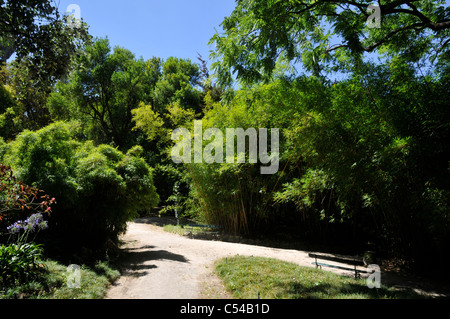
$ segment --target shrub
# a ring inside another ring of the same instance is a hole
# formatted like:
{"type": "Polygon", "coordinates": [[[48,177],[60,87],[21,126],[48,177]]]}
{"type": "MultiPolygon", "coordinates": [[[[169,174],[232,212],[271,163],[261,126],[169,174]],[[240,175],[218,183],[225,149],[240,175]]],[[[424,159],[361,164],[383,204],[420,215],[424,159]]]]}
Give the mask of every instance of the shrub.
{"type": "Polygon", "coordinates": [[[185,174],[181,167],[176,167],[172,164],[159,164],[155,166],[154,175],[154,180],[156,185],[158,185],[158,193],[160,196],[162,204],[168,204],[172,202],[171,199],[174,195],[174,185],[179,185],[179,192],[183,195],[187,195],[188,191],[188,183],[184,180],[185,176],[182,174],[185,174]]]}
{"type": "Polygon", "coordinates": [[[45,189],[58,198],[58,204],[49,220],[50,231],[46,238],[49,245],[60,248],[59,253],[70,252],[78,251],[84,247],[91,251],[92,255],[108,246],[110,242],[118,242],[118,236],[126,230],[126,223],[135,216],[137,210],[151,207],[157,205],[158,197],[153,182],[151,169],[139,155],[139,149],[135,148],[126,154],[106,145],[95,146],[91,141],[83,142],[78,141],[77,137],[80,131],[80,125],[76,122],[67,123],[58,122],[35,132],[25,131],[5,147],[4,160],[13,166],[21,180],[35,187],[45,189]]]}
{"type": "Polygon", "coordinates": [[[42,258],[43,252],[42,246],[31,243],[27,243],[25,244],[14,244],[7,246],[4,245],[0,246],[0,266],[1,282],[3,286],[11,286],[17,283],[23,283],[34,279],[42,273],[43,267],[39,262],[42,258]]]}

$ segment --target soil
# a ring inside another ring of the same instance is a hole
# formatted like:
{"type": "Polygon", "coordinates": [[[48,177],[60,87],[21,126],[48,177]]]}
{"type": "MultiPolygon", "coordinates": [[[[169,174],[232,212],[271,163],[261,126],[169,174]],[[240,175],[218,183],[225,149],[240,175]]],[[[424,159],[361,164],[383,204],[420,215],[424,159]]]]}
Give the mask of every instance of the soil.
{"type": "MultiPolygon", "coordinates": [[[[194,239],[189,236],[181,236],[166,232],[161,228],[167,220],[159,218],[152,217],[139,219],[128,225],[128,230],[122,239],[123,243],[121,261],[122,275],[110,289],[106,297],[108,299],[228,299],[232,297],[226,291],[221,281],[214,273],[214,264],[218,259],[239,255],[269,257],[295,263],[304,266],[315,267],[311,264],[314,260],[307,255],[312,251],[306,251],[294,249],[284,249],[255,245],[214,240],[194,239]]],[[[438,298],[448,298],[450,295],[444,287],[437,287],[432,283],[396,273],[382,273],[382,284],[387,286],[406,287],[413,289],[417,292],[438,298]]],[[[350,276],[354,273],[326,267],[327,270],[350,276]]]]}

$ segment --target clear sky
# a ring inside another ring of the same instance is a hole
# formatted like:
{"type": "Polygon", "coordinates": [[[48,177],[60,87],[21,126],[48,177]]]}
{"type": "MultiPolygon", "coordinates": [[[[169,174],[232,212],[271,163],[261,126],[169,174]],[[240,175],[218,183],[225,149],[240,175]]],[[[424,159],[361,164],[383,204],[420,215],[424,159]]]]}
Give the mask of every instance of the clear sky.
{"type": "Polygon", "coordinates": [[[190,59],[194,62],[198,62],[197,57],[197,52],[205,58],[209,57],[211,47],[206,44],[214,34],[216,29],[221,30],[220,25],[224,18],[230,15],[236,5],[234,0],[105,0],[55,0],[55,4],[59,9],[60,13],[65,13],[70,3],[80,6],[82,19],[90,26],[90,34],[96,37],[108,37],[112,47],[117,45],[128,49],[135,54],[137,58],[142,57],[148,59],[154,56],[166,59],[171,56],[190,59]]]}

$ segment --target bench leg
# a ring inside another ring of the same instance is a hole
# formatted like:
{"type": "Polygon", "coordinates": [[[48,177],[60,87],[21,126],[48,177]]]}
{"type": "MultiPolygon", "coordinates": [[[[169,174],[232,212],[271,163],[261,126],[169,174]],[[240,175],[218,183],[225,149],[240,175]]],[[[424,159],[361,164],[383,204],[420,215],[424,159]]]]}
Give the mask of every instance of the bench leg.
{"type": "Polygon", "coordinates": [[[355,279],[357,279],[361,278],[361,276],[358,270],[357,269],[355,264],[354,268],[355,270],[355,279]]]}
{"type": "Polygon", "coordinates": [[[322,266],[318,264],[317,259],[317,257],[315,257],[315,262],[316,268],[322,269],[322,266]]]}

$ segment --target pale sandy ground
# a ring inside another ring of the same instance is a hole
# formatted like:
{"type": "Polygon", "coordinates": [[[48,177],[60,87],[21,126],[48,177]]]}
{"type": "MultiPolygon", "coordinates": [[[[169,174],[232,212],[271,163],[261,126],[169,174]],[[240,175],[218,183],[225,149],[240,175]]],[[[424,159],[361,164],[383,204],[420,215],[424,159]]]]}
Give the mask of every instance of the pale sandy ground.
{"type": "MultiPolygon", "coordinates": [[[[126,270],[116,283],[111,287],[106,297],[108,299],[212,299],[216,298],[225,299],[230,297],[225,291],[220,281],[214,274],[214,262],[220,258],[238,255],[268,257],[296,263],[300,265],[313,267],[313,259],[309,257],[307,251],[280,249],[242,244],[217,241],[210,241],[194,239],[165,232],[162,228],[154,225],[142,223],[129,223],[127,234],[123,236],[125,255],[123,267],[126,270]]],[[[396,279],[383,273],[381,279],[383,284],[396,279]]],[[[403,278],[399,285],[407,286],[414,283],[403,278]]],[[[325,268],[328,270],[343,273],[342,271],[325,268]]],[[[351,276],[353,274],[348,272],[346,274],[351,276]]]]}

